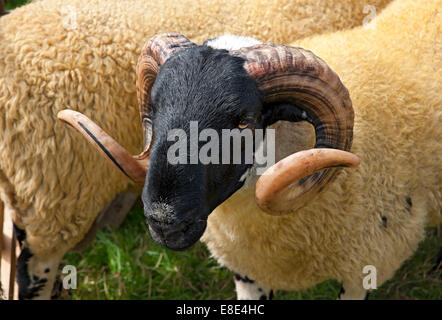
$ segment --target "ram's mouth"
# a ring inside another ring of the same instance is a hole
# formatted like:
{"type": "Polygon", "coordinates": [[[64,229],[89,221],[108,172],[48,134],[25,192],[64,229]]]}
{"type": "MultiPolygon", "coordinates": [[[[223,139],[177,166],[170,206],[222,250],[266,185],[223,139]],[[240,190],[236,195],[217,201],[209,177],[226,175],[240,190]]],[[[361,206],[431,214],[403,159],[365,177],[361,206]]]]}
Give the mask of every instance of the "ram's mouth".
{"type": "Polygon", "coordinates": [[[198,221],[190,223],[185,224],[180,228],[176,230],[165,232],[161,230],[157,230],[149,224],[149,231],[154,241],[163,246],[171,250],[178,251],[182,251],[187,249],[194,245],[202,236],[206,228],[207,224],[207,220],[198,220],[198,221]]]}

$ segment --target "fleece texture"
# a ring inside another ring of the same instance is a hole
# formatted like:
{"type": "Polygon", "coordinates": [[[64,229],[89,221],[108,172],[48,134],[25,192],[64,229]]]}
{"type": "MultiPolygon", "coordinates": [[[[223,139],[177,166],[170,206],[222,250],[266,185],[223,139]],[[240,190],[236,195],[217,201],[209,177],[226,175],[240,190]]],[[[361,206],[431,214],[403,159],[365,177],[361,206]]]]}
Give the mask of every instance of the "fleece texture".
{"type": "MultiPolygon", "coordinates": [[[[371,25],[297,41],[291,44],[309,49],[328,63],[349,90],[355,113],[354,137],[352,151],[361,158],[361,165],[356,169],[344,169],[332,184],[310,204],[294,213],[283,216],[271,216],[260,210],[254,200],[254,179],[221,205],[209,216],[207,229],[202,239],[219,262],[235,272],[247,276],[268,288],[290,290],[304,289],[331,278],[343,282],[345,288],[362,288],[364,265],[376,266],[378,286],[390,278],[403,262],[413,254],[424,235],[424,228],[428,225],[441,223],[442,189],[442,41],[441,36],[442,8],[440,0],[398,0],[389,5],[371,25]]],[[[277,158],[281,158],[301,149],[313,146],[314,132],[310,125],[279,122],[276,126],[277,158]]]]}
{"type": "MultiPolygon", "coordinates": [[[[142,139],[135,85],[135,66],[143,43],[155,34],[165,32],[180,32],[198,43],[225,33],[253,36],[265,41],[287,42],[316,33],[360,25],[367,14],[362,12],[366,1],[286,0],[207,1],[203,0],[164,1],[144,0],[43,0],[21,7],[0,19],[0,141],[0,197],[10,209],[15,211],[15,223],[27,232],[27,241],[33,254],[43,259],[57,251],[57,256],[68,250],[81,240],[102,208],[119,192],[130,186],[131,182],[118,172],[90,147],[80,135],[56,120],[56,113],[65,108],[71,108],[87,115],[130,151],[134,153],[141,151],[142,139]]],[[[379,12],[389,0],[372,0],[379,12]]]]}

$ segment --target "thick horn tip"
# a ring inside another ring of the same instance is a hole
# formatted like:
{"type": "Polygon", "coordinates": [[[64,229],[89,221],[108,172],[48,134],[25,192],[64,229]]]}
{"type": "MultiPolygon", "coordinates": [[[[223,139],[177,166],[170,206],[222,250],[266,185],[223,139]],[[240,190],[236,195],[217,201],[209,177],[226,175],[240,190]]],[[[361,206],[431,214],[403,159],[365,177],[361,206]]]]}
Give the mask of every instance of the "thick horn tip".
{"type": "Polygon", "coordinates": [[[68,123],[76,116],[80,115],[82,114],[78,112],[70,109],[66,109],[59,111],[57,114],[57,118],[61,121],[67,123],[68,123]]]}
{"type": "Polygon", "coordinates": [[[348,158],[350,161],[347,166],[348,167],[355,168],[359,165],[361,161],[359,157],[357,155],[350,153],[349,152],[348,158]]]}
{"type": "Polygon", "coordinates": [[[332,167],[342,167],[355,168],[359,165],[361,160],[360,159],[358,156],[352,153],[345,151],[338,150],[339,153],[341,157],[339,161],[341,162],[338,165],[334,166],[329,166],[332,167]]]}
{"type": "Polygon", "coordinates": [[[291,155],[281,160],[265,171],[263,175],[258,179],[255,189],[255,199],[259,207],[268,213],[273,214],[280,214],[281,210],[277,209],[283,201],[288,201],[290,197],[290,186],[301,179],[318,171],[330,168],[343,167],[357,167],[360,163],[360,158],[356,155],[346,151],[335,149],[319,149],[313,149],[301,151],[291,155]]]}

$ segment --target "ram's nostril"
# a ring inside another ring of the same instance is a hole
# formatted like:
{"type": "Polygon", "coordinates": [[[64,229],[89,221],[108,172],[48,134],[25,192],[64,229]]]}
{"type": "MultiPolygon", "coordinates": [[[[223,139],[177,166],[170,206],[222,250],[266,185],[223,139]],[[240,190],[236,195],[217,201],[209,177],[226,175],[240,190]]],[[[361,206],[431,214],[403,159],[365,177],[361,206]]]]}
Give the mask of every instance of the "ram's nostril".
{"type": "Polygon", "coordinates": [[[176,234],[178,233],[185,234],[189,231],[192,225],[192,223],[191,222],[183,221],[175,223],[166,223],[163,221],[159,222],[154,219],[148,219],[148,224],[151,229],[156,233],[162,237],[166,238],[176,234]]]}
{"type": "Polygon", "coordinates": [[[156,202],[157,203],[152,203],[152,205],[148,208],[145,207],[145,215],[149,222],[150,221],[154,222],[157,224],[165,224],[163,225],[174,224],[176,221],[176,216],[174,212],[173,207],[169,205],[164,203],[160,203],[156,202]]]}

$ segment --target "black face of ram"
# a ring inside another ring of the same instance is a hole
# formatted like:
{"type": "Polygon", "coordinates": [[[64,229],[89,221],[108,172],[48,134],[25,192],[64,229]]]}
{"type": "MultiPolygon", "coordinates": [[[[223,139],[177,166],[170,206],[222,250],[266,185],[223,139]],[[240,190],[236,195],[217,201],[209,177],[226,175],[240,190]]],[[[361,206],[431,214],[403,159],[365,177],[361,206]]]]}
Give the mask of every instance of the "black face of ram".
{"type": "Polygon", "coordinates": [[[173,250],[183,250],[193,245],[202,235],[206,227],[208,215],[243,185],[245,172],[253,165],[245,159],[245,139],[240,140],[241,162],[233,161],[234,144],[231,139],[230,160],[222,159],[222,129],[251,130],[262,129],[264,125],[261,95],[256,84],[247,74],[243,67],[244,62],[241,58],[229,56],[227,51],[201,46],[185,50],[172,58],[162,66],[152,89],[151,102],[151,115],[153,124],[154,138],[150,158],[150,164],[142,196],[145,214],[151,234],[155,241],[173,250]],[[209,128],[217,132],[219,138],[218,163],[201,161],[199,153],[211,138],[201,139],[200,132],[209,128]],[[177,141],[182,138],[188,143],[181,149],[176,149],[177,141]],[[175,136],[177,130],[186,135],[175,136]],[[195,132],[195,124],[198,134],[195,140],[195,132]]]}

